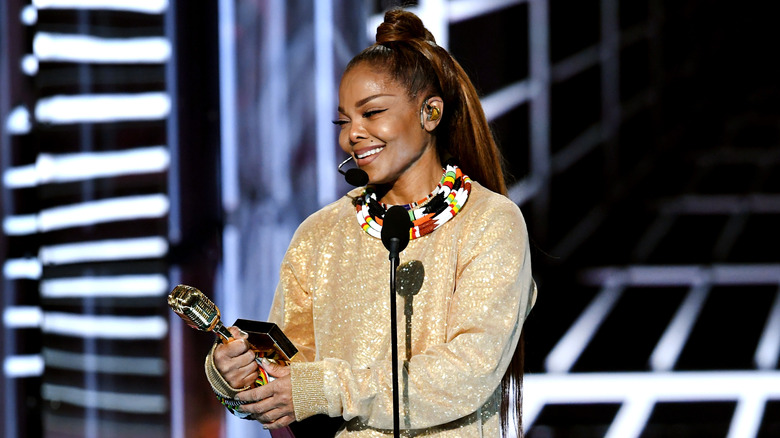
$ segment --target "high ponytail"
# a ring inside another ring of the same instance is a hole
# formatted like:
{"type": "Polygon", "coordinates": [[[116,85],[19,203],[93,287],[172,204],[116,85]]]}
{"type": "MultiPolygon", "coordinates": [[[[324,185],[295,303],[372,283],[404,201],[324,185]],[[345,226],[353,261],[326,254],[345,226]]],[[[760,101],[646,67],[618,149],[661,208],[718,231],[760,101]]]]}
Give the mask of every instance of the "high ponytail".
{"type": "MultiPolygon", "coordinates": [[[[433,36],[416,15],[401,9],[394,9],[386,12],[383,23],[377,28],[376,43],[363,51],[350,61],[346,70],[365,62],[374,68],[385,71],[400,84],[407,88],[410,98],[437,95],[444,101],[443,117],[435,132],[438,152],[443,159],[453,157],[465,174],[489,189],[503,195],[507,194],[501,156],[480,102],[478,93],[465,71],[445,49],[437,45],[433,36]]],[[[522,437],[522,386],[524,362],[524,336],[521,332],[520,339],[508,368],[501,382],[502,395],[500,416],[503,435],[508,436],[508,431],[516,426],[517,436],[522,437]]]]}

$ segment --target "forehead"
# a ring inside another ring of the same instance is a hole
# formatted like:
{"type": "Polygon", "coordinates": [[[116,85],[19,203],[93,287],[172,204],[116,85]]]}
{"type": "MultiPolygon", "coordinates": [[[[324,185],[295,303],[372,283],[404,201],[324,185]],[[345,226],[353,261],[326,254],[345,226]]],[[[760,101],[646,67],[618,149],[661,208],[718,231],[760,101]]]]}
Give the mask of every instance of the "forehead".
{"type": "Polygon", "coordinates": [[[362,63],[353,67],[344,73],[340,84],[339,93],[339,97],[342,104],[350,105],[366,97],[374,95],[383,94],[398,96],[407,96],[407,91],[387,73],[380,68],[373,67],[366,63],[362,63]]]}

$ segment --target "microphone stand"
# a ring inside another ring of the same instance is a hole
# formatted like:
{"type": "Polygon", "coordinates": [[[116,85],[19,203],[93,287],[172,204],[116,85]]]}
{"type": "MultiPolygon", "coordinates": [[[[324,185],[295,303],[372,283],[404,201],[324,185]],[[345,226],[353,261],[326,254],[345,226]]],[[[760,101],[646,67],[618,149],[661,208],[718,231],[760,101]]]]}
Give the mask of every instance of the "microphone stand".
{"type": "Polygon", "coordinates": [[[393,237],[391,240],[389,257],[390,263],[390,300],[391,322],[391,339],[392,361],[392,379],[393,401],[393,422],[394,438],[399,438],[400,423],[399,406],[399,390],[397,370],[398,366],[397,318],[396,299],[396,270],[400,261],[398,248],[400,244],[400,239],[393,237]]]}
{"type": "Polygon", "coordinates": [[[388,249],[391,268],[390,273],[390,300],[391,322],[392,376],[393,382],[393,419],[394,437],[398,438],[400,430],[399,407],[398,372],[397,318],[396,299],[396,272],[399,262],[399,253],[405,249],[409,242],[412,222],[407,211],[403,206],[396,205],[389,208],[385,213],[381,233],[382,243],[388,249]]]}

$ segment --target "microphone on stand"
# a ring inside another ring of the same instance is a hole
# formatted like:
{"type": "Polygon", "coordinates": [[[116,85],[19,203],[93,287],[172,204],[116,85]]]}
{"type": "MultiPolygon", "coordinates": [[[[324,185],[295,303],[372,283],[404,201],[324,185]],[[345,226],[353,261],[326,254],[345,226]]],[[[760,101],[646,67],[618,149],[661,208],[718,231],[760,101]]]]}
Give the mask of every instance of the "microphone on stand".
{"type": "Polygon", "coordinates": [[[360,187],[364,186],[368,183],[369,179],[368,175],[364,170],[357,168],[352,168],[347,170],[346,172],[341,169],[345,164],[351,160],[353,160],[353,156],[349,156],[346,160],[342,161],[338,166],[338,172],[345,176],[346,182],[353,186],[360,187]]]}
{"type": "Polygon", "coordinates": [[[397,320],[396,297],[396,272],[399,262],[399,254],[405,249],[409,242],[412,223],[408,212],[404,207],[396,205],[388,209],[384,216],[381,233],[382,242],[389,252],[389,259],[391,263],[390,278],[391,343],[393,386],[393,421],[394,437],[398,438],[400,431],[399,404],[398,373],[397,320]]]}

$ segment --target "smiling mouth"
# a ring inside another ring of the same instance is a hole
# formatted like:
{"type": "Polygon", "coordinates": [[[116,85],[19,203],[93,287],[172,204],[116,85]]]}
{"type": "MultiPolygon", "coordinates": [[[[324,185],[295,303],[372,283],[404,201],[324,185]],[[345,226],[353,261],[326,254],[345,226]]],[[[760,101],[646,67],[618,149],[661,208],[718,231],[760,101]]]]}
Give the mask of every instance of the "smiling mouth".
{"type": "Polygon", "coordinates": [[[383,147],[379,147],[366,152],[361,154],[356,154],[356,158],[358,159],[362,159],[376,154],[380,152],[385,148],[383,147]]]}

